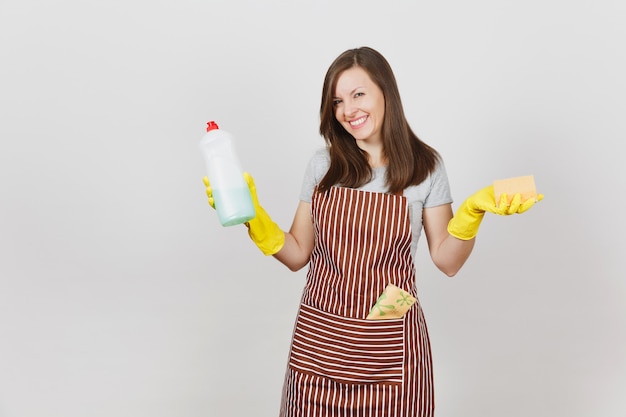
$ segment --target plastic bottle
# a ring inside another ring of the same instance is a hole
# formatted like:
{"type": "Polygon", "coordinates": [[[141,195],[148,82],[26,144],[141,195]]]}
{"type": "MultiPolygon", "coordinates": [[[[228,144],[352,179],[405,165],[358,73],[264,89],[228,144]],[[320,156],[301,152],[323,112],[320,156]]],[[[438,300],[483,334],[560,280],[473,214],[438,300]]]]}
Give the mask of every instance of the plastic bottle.
{"type": "Polygon", "coordinates": [[[222,226],[230,226],[244,223],[255,217],[255,211],[248,185],[243,177],[243,172],[235,150],[233,139],[231,134],[220,129],[214,121],[209,121],[207,125],[207,132],[200,142],[200,147],[206,163],[209,181],[211,186],[218,218],[222,226]]]}

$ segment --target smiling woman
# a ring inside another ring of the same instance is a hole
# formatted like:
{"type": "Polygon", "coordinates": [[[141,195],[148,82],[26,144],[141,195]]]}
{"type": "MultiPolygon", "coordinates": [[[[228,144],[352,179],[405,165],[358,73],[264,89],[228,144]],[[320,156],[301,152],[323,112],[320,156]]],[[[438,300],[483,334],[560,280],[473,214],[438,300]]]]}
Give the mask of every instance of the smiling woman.
{"type": "Polygon", "coordinates": [[[320,132],[325,138],[330,150],[331,163],[327,175],[320,181],[320,189],[325,190],[337,183],[351,187],[359,187],[371,179],[371,168],[387,167],[386,178],[391,193],[400,192],[409,185],[417,185],[424,181],[437,164],[439,156],[436,151],[418,138],[406,121],[395,76],[387,60],[373,48],[365,47],[353,50],[349,50],[340,55],[329,68],[325,78],[322,92],[320,132]]]}
{"type": "MultiPolygon", "coordinates": [[[[389,416],[432,417],[434,410],[433,377],[429,336],[416,288],[415,254],[422,227],[425,231],[432,261],[445,275],[454,276],[473,250],[475,236],[485,211],[505,215],[524,212],[536,202],[533,198],[523,201],[517,193],[509,205],[496,205],[492,187],[486,187],[465,201],[454,217],[451,208],[452,198],[444,165],[439,153],[414,135],[405,117],[394,75],[385,58],[371,47],[347,50],[333,62],[327,72],[322,91],[320,130],[328,146],[313,155],[306,171],[298,207],[289,232],[283,232],[258,203],[254,181],[246,175],[258,215],[248,223],[249,236],[265,255],[271,255],[295,272],[307,264],[309,268],[293,334],[281,405],[281,417],[321,416],[389,416]],[[404,311],[401,315],[373,318],[372,312],[382,303],[390,310],[404,311]],[[386,295],[389,288],[397,288],[402,297],[386,295]],[[397,305],[412,299],[410,307],[397,305]]],[[[215,197],[207,187],[209,198],[215,197]]]]}

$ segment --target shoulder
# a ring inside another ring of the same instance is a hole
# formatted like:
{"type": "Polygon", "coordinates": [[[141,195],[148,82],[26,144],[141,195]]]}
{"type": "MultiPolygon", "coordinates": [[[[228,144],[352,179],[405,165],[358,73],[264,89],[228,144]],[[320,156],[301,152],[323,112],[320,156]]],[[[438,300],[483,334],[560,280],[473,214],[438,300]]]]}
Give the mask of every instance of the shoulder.
{"type": "Polygon", "coordinates": [[[444,162],[441,158],[438,158],[435,168],[421,184],[409,187],[405,190],[405,194],[410,202],[415,201],[419,201],[423,203],[425,208],[426,207],[449,203],[452,201],[449,184],[444,162]]]}
{"type": "Polygon", "coordinates": [[[315,188],[327,172],[330,165],[330,158],[328,150],[326,148],[322,148],[313,153],[309,161],[306,169],[301,189],[300,200],[309,203],[312,201],[312,196],[315,188]]]}
{"type": "Polygon", "coordinates": [[[313,154],[310,159],[310,163],[321,164],[329,164],[330,162],[330,157],[329,150],[325,147],[321,147],[316,150],[313,154]]]}
{"type": "Polygon", "coordinates": [[[307,171],[309,175],[313,177],[318,181],[326,174],[330,165],[330,157],[328,149],[324,147],[315,151],[311,157],[309,161],[307,171]]]}

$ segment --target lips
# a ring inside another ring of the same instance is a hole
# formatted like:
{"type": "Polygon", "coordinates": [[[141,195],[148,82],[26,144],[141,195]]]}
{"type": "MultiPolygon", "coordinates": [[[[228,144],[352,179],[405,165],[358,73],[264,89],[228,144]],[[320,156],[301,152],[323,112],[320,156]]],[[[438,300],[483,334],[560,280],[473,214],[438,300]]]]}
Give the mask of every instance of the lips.
{"type": "Polygon", "coordinates": [[[360,126],[364,124],[367,119],[367,116],[364,116],[357,119],[350,121],[349,123],[352,128],[359,128],[360,126]]]}

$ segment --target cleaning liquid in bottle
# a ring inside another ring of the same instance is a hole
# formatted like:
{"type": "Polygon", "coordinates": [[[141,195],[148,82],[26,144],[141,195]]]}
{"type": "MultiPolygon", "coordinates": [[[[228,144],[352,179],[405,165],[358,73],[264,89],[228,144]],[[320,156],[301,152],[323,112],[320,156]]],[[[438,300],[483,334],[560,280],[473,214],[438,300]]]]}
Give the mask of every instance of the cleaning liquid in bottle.
{"type": "Polygon", "coordinates": [[[249,188],[244,178],[240,163],[236,153],[233,138],[231,134],[219,128],[215,121],[209,121],[207,125],[206,133],[200,141],[200,148],[205,160],[215,205],[219,220],[222,226],[230,226],[244,223],[255,217],[255,211],[249,188]]]}

